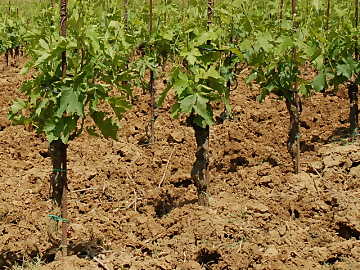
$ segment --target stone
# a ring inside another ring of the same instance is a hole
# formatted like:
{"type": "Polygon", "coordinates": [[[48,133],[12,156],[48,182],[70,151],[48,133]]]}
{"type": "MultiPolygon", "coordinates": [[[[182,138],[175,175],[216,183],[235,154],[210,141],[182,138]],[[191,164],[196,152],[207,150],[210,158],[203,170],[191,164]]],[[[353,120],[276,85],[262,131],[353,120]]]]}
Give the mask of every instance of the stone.
{"type": "Polygon", "coordinates": [[[202,268],[198,262],[192,261],[188,261],[190,262],[183,263],[177,266],[176,270],[201,270],[202,268]]]}
{"type": "Polygon", "coordinates": [[[169,134],[168,141],[176,142],[177,143],[181,143],[185,140],[183,131],[179,130],[175,130],[173,131],[169,134]]]}
{"type": "Polygon", "coordinates": [[[360,165],[355,167],[354,167],[350,169],[350,175],[351,175],[358,178],[359,180],[360,178],[360,165]]]}
{"type": "Polygon", "coordinates": [[[305,189],[309,191],[316,191],[316,189],[314,185],[314,182],[312,178],[308,173],[304,172],[301,172],[296,176],[300,187],[305,189]]]}
{"type": "Polygon", "coordinates": [[[352,247],[351,253],[354,258],[360,258],[360,247],[358,246],[353,248],[352,247]]]}
{"type": "Polygon", "coordinates": [[[324,157],[323,161],[326,168],[330,168],[332,167],[339,166],[343,161],[341,156],[333,154],[334,155],[331,155],[324,157]]]}
{"type": "Polygon", "coordinates": [[[264,253],[264,256],[271,257],[277,256],[279,253],[275,246],[272,246],[268,247],[264,253]]]}
{"type": "Polygon", "coordinates": [[[247,206],[248,206],[249,209],[255,211],[253,212],[265,213],[269,211],[269,208],[265,205],[259,202],[255,201],[250,201],[252,202],[249,202],[247,206]]]}
{"type": "Polygon", "coordinates": [[[323,170],[324,166],[323,162],[319,161],[313,161],[315,162],[311,162],[310,165],[311,169],[315,170],[320,173],[323,170]]]}

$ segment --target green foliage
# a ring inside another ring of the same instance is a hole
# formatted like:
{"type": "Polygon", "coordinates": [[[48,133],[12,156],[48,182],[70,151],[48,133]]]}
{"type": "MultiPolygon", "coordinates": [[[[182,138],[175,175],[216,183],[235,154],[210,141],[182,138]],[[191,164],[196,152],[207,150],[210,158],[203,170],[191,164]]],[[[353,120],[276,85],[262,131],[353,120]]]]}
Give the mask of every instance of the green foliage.
{"type": "Polygon", "coordinates": [[[217,45],[221,36],[219,32],[213,31],[200,31],[197,29],[191,29],[187,31],[188,37],[185,43],[180,44],[180,63],[174,66],[170,78],[170,85],[159,99],[159,106],[163,102],[164,96],[171,89],[175,91],[176,101],[171,110],[172,117],[177,117],[183,113],[189,115],[193,114],[196,116],[195,121],[199,126],[203,127],[214,124],[211,102],[218,101],[223,101],[229,110],[230,109],[229,98],[229,89],[225,87],[226,81],[225,77],[221,73],[221,66],[224,54],[231,51],[222,49],[217,45]]]}
{"type": "Polygon", "coordinates": [[[213,23],[207,31],[207,7],[205,1],[155,1],[153,13],[153,31],[149,34],[149,6],[138,1],[129,1],[127,22],[125,22],[123,1],[75,0],[69,2],[68,38],[59,37],[59,9],[42,6],[36,17],[27,17],[18,22],[3,12],[4,23],[0,23],[0,50],[25,43],[31,59],[23,71],[35,70],[35,77],[23,85],[22,90],[29,99],[14,102],[9,117],[16,123],[32,123],[40,133],[45,133],[49,140],[60,139],[66,142],[82,132],[84,119],[88,116],[92,117],[94,126],[86,129],[92,134],[115,137],[118,129],[117,121],[129,107],[126,99],[132,96],[132,89],[137,86],[148,90],[148,70],[152,70],[157,78],[171,66],[166,88],[158,98],[158,105],[162,106],[169,91],[174,91],[176,101],[171,110],[173,116],[196,115],[198,124],[203,127],[214,123],[211,103],[221,101],[230,113],[230,89],[225,85],[236,80],[239,64],[249,67],[251,73],[246,82],[255,82],[260,85],[259,101],[272,93],[282,98],[291,99],[295,91],[305,96],[353,80],[359,81],[359,63],[353,60],[354,48],[358,42],[359,30],[354,28],[351,16],[353,7],[347,1],[333,2],[330,18],[326,19],[326,1],[298,1],[297,28],[293,29],[290,1],[286,0],[280,21],[278,1],[223,0],[215,2],[213,23]],[[64,79],[61,74],[61,52],[66,49],[69,68],[64,79]],[[301,73],[304,68],[314,69],[318,71],[314,79],[309,79],[301,73]],[[26,25],[30,18],[35,24],[31,28],[26,25]]]}
{"type": "MultiPolygon", "coordinates": [[[[117,121],[130,106],[126,100],[128,89],[122,89],[122,81],[129,79],[128,71],[124,68],[131,48],[124,38],[124,31],[119,22],[111,20],[97,21],[93,18],[99,19],[88,9],[86,14],[82,1],[77,1],[70,11],[70,18],[68,22],[68,34],[66,38],[59,36],[59,25],[55,23],[57,15],[53,14],[52,19],[48,22],[56,27],[48,27],[42,20],[43,25],[39,25],[27,35],[28,51],[31,59],[26,65],[23,71],[25,73],[32,69],[36,70],[34,78],[24,83],[21,90],[29,99],[14,102],[8,117],[17,124],[31,124],[35,126],[37,132],[45,134],[49,142],[60,139],[65,143],[79,135],[82,131],[85,118],[89,115],[93,120],[95,125],[104,137],[116,138],[118,127],[117,121]],[[67,54],[67,73],[65,77],[62,76],[61,64],[62,53],[65,49],[67,54]],[[112,94],[115,87],[121,93],[117,97],[112,94]],[[106,109],[113,108],[113,113],[106,109]]],[[[94,131],[94,127],[88,129],[94,131]]]]}
{"type": "Polygon", "coordinates": [[[2,20],[2,23],[0,23],[0,54],[4,53],[8,51],[19,47],[22,45],[25,32],[24,22],[14,14],[7,15],[6,13],[1,16],[0,14],[0,20],[2,20]]]}
{"type": "Polygon", "coordinates": [[[327,33],[323,34],[318,44],[319,48],[321,48],[321,52],[315,62],[315,68],[318,70],[319,74],[315,79],[313,84],[316,90],[321,91],[333,86],[337,89],[340,84],[350,81],[354,77],[358,77],[360,66],[359,62],[355,61],[353,57],[354,49],[356,42],[355,36],[359,34],[355,29],[348,29],[349,31],[337,29],[333,29],[327,33]]]}
{"type": "Polygon", "coordinates": [[[271,93],[284,98],[291,100],[293,96],[292,93],[297,92],[304,95],[310,95],[311,82],[304,80],[301,76],[300,68],[305,66],[313,53],[312,43],[308,43],[308,33],[306,29],[297,29],[295,32],[292,28],[292,22],[288,20],[284,20],[277,25],[278,26],[273,28],[264,26],[256,31],[254,35],[242,42],[240,46],[246,56],[247,61],[253,68],[251,73],[246,82],[256,81],[261,87],[261,92],[259,96],[259,101],[263,101],[265,97],[271,93]]]}

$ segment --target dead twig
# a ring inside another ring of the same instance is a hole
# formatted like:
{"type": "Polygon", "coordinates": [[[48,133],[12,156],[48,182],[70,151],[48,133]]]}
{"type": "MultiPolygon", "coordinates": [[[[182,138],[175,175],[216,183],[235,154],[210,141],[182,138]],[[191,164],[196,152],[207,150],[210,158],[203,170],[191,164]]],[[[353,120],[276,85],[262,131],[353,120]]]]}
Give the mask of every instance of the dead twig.
{"type": "Polygon", "coordinates": [[[134,209],[136,213],[137,211],[137,202],[140,198],[141,200],[141,192],[139,192],[140,197],[138,197],[137,185],[133,178],[130,174],[126,168],[126,173],[128,178],[130,179],[128,180],[131,180],[136,188],[133,189],[133,192],[135,196],[135,199],[124,209],[128,209],[133,205],[134,205],[134,209]]]}
{"type": "Polygon", "coordinates": [[[158,185],[159,189],[160,188],[165,179],[166,174],[168,170],[169,165],[172,157],[175,151],[176,148],[175,145],[170,155],[165,168],[162,178],[159,184],[158,185]]]}
{"type": "Polygon", "coordinates": [[[91,190],[97,190],[97,187],[91,187],[89,188],[81,189],[70,191],[71,193],[80,192],[91,190]]]}
{"type": "Polygon", "coordinates": [[[126,168],[126,173],[128,177],[133,183],[135,186],[136,184],[133,178],[130,174],[126,168]]]}
{"type": "Polygon", "coordinates": [[[310,178],[312,178],[315,189],[319,197],[321,196],[316,183],[314,178],[312,177],[310,178]]]}
{"type": "MultiPolygon", "coordinates": [[[[319,197],[321,196],[320,192],[319,191],[316,183],[314,178],[312,177],[311,177],[313,181],[314,186],[319,197]]],[[[312,165],[312,167],[317,174],[322,180],[323,178],[316,168],[315,169],[312,165]]]]}
{"type": "Polygon", "coordinates": [[[111,270],[107,265],[96,257],[93,257],[93,260],[99,264],[99,266],[105,270],[111,270]]]}

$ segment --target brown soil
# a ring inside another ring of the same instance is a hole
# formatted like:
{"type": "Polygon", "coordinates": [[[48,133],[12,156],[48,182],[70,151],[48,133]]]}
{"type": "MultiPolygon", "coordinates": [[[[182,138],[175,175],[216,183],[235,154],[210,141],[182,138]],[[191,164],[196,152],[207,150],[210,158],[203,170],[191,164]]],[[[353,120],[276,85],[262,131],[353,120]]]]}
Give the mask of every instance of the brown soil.
{"type": "Polygon", "coordinates": [[[301,174],[293,175],[291,161],[286,149],[287,132],[289,120],[284,102],[270,96],[262,105],[256,102],[257,89],[249,89],[240,78],[239,87],[231,93],[235,119],[211,127],[211,167],[210,208],[204,208],[197,205],[196,191],[190,179],[190,171],[194,161],[195,145],[193,130],[182,120],[172,120],[167,112],[169,105],[158,111],[159,116],[156,122],[156,143],[152,146],[141,145],[148,119],[148,96],[140,96],[134,108],[124,119],[119,141],[110,141],[85,134],[70,143],[68,154],[70,188],[69,199],[71,256],[53,261],[56,251],[49,241],[50,214],[49,185],[50,159],[47,152],[47,142],[28,128],[21,126],[11,126],[6,116],[11,100],[19,96],[18,89],[25,77],[18,74],[19,68],[0,66],[0,107],[0,269],[8,269],[16,262],[21,263],[24,258],[40,256],[46,263],[40,269],[180,269],[360,269],[360,144],[344,138],[347,126],[348,108],[346,97],[317,94],[303,102],[301,174]]]}

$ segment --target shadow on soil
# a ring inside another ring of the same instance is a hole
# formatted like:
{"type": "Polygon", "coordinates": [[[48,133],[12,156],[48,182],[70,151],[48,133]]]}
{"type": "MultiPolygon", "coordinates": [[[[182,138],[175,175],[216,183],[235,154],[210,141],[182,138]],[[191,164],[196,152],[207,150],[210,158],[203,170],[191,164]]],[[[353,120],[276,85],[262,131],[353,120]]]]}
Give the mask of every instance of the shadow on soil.
{"type": "Polygon", "coordinates": [[[337,234],[341,237],[347,240],[352,239],[350,238],[355,238],[356,240],[360,240],[360,231],[356,230],[356,229],[351,227],[347,224],[340,222],[338,224],[337,222],[338,227],[336,230],[337,234]]]}
{"type": "MultiPolygon", "coordinates": [[[[46,250],[42,255],[38,250],[28,251],[27,255],[18,254],[14,252],[3,252],[0,256],[0,270],[10,269],[15,266],[24,266],[27,262],[31,261],[35,261],[40,259],[43,264],[48,264],[54,261],[59,250],[59,246],[54,246],[46,250]]],[[[68,255],[75,255],[80,258],[87,259],[92,259],[106,250],[101,239],[93,239],[84,242],[74,243],[70,243],[68,249],[68,255]]]]}
{"type": "Polygon", "coordinates": [[[154,205],[155,213],[157,218],[161,218],[168,214],[174,209],[178,207],[182,207],[189,204],[193,204],[197,203],[197,199],[191,200],[178,201],[178,198],[171,196],[168,192],[161,194],[161,198],[155,200],[153,204],[154,205]]]}
{"type": "Polygon", "coordinates": [[[325,140],[324,139],[324,143],[328,143],[340,141],[348,142],[348,140],[352,139],[352,135],[350,130],[349,128],[339,127],[340,128],[336,128],[330,136],[325,140]]]}
{"type": "Polygon", "coordinates": [[[221,255],[216,251],[217,250],[211,251],[205,248],[202,248],[198,253],[196,260],[203,268],[207,270],[212,268],[210,267],[215,264],[218,264],[221,259],[221,255]]]}

